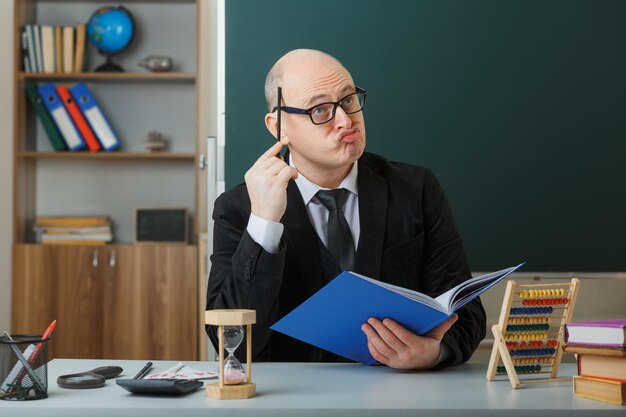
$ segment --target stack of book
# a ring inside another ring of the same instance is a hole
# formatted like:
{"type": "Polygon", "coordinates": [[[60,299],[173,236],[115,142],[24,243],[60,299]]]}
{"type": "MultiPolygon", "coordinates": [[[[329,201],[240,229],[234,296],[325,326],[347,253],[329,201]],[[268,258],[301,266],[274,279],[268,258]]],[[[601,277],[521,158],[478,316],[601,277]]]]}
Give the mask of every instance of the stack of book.
{"type": "Polygon", "coordinates": [[[46,244],[72,244],[95,245],[102,245],[112,241],[111,219],[106,216],[96,216],[94,217],[37,217],[34,229],[38,236],[41,243],[46,244]]]}
{"type": "Polygon", "coordinates": [[[586,322],[573,322],[565,325],[565,340],[564,351],[576,354],[578,366],[578,376],[574,376],[574,394],[578,396],[618,404],[626,404],[626,320],[608,320],[610,321],[586,322]]]}
{"type": "Polygon", "coordinates": [[[119,149],[120,142],[89,88],[85,83],[79,83],[71,87],[64,85],[56,86],[52,83],[46,83],[39,86],[30,83],[25,86],[26,94],[46,132],[54,150],[59,151],[67,150],[76,151],[86,148],[93,152],[101,150],[108,151],[119,149]]]}
{"type": "Polygon", "coordinates": [[[85,54],[86,24],[79,24],[75,26],[56,26],[33,24],[26,24],[22,31],[22,51],[24,72],[31,73],[79,73],[83,71],[85,54]]]}

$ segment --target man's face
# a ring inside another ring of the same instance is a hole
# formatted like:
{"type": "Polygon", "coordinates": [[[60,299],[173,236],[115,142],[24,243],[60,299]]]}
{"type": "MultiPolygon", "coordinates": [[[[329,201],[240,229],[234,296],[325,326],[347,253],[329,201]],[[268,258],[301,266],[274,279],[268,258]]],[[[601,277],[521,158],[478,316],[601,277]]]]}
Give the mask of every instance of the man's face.
{"type": "MultiPolygon", "coordinates": [[[[335,117],[325,124],[314,125],[308,115],[282,113],[282,130],[285,136],[282,142],[288,144],[292,156],[297,167],[329,171],[347,168],[362,155],[365,147],[365,129],[363,112],[347,115],[341,107],[337,107],[335,117]]],[[[283,87],[283,105],[307,109],[324,102],[335,102],[356,91],[351,75],[337,62],[326,57],[297,57],[286,63],[283,87]]]]}

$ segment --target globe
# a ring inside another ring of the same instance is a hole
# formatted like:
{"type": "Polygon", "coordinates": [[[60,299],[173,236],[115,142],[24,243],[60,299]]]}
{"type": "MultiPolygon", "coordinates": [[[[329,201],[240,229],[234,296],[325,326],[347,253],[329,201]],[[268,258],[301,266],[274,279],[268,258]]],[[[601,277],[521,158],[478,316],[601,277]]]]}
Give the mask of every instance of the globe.
{"type": "Polygon", "coordinates": [[[134,19],[128,9],[122,6],[105,6],[97,9],[90,18],[87,24],[87,37],[89,41],[99,52],[107,57],[107,62],[96,69],[96,71],[124,71],[121,67],[112,62],[112,56],[125,50],[130,44],[133,38],[135,29],[134,19]]]}

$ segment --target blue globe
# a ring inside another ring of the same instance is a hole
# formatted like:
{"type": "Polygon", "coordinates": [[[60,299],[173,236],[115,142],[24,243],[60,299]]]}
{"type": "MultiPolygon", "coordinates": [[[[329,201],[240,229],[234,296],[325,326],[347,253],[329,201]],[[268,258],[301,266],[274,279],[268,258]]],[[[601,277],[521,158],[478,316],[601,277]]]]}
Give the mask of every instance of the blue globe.
{"type": "Polygon", "coordinates": [[[134,21],[129,11],[122,6],[114,7],[108,6],[97,9],[90,18],[87,24],[87,36],[90,43],[102,53],[107,54],[115,54],[120,52],[127,48],[131,41],[135,30],[134,21]]]}

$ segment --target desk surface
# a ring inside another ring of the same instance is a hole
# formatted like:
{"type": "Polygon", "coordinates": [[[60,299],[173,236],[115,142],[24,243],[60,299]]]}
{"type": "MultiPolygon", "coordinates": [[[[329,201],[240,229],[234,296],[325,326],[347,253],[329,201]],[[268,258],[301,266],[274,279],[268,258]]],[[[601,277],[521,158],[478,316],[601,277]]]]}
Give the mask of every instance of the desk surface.
{"type": "MultiPolygon", "coordinates": [[[[22,402],[0,401],[0,415],[13,417],[24,416],[49,417],[53,416],[84,415],[91,417],[108,416],[170,416],[175,415],[211,417],[243,415],[281,417],[325,415],[334,416],[408,416],[420,411],[429,416],[459,415],[468,416],[540,416],[625,415],[626,408],[573,396],[571,381],[528,385],[514,391],[507,379],[491,382],[485,381],[486,365],[464,365],[443,371],[415,373],[401,372],[381,366],[370,367],[357,364],[283,363],[253,363],[253,381],[257,386],[257,397],[246,400],[217,400],[205,397],[205,389],[180,397],[162,397],[136,396],[117,386],[114,380],[108,380],[104,388],[83,390],[71,390],[59,388],[55,381],[59,375],[86,371],[103,365],[120,365],[125,369],[121,377],[131,378],[142,368],[146,361],[92,360],[55,359],[49,363],[49,399],[22,402]]],[[[190,366],[202,370],[218,370],[215,362],[185,362],[190,366]]],[[[562,364],[560,376],[571,376],[575,371],[574,364],[562,364]]],[[[170,361],[157,361],[152,371],[157,372],[177,363],[170,361]]]]}

